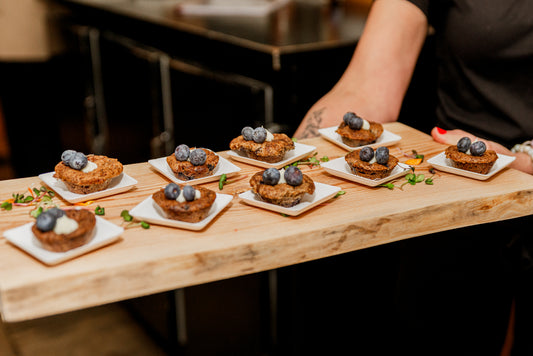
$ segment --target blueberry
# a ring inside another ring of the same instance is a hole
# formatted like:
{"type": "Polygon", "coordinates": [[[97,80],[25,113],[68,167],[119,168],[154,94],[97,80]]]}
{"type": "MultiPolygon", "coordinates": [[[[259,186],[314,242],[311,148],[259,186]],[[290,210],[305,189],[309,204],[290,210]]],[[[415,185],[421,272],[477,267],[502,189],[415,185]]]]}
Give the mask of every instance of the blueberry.
{"type": "Polygon", "coordinates": [[[386,147],[378,147],[376,150],[375,154],[376,158],[376,161],[378,164],[385,165],[388,163],[389,159],[389,149],[386,147]]]}
{"type": "Polygon", "coordinates": [[[470,147],[470,153],[474,156],[480,156],[484,154],[486,150],[486,146],[484,142],[480,141],[476,141],[472,143],[470,147]]]}
{"type": "Polygon", "coordinates": [[[357,115],[353,112],[348,112],[346,113],[345,113],[343,117],[343,120],[347,125],[349,120],[351,118],[357,117],[357,115]]]}
{"type": "Polygon", "coordinates": [[[76,153],[76,151],[72,150],[66,150],[62,153],[61,158],[62,161],[65,165],[70,166],[70,161],[72,158],[76,153]]]}
{"type": "Polygon", "coordinates": [[[169,183],[164,189],[164,194],[166,199],[175,200],[177,199],[180,193],[180,188],[177,184],[173,183],[169,183]]]}
{"type": "Polygon", "coordinates": [[[56,223],[57,218],[51,213],[47,212],[49,211],[44,211],[46,212],[42,212],[37,218],[36,221],[36,225],[39,230],[43,232],[52,231],[56,223]]]}
{"type": "Polygon", "coordinates": [[[61,217],[65,215],[65,211],[62,210],[56,207],[55,207],[48,209],[46,212],[53,215],[56,219],[61,217]]]}
{"type": "Polygon", "coordinates": [[[188,146],[184,144],[182,144],[177,146],[174,153],[175,157],[178,161],[185,161],[189,158],[190,150],[188,146]]]}
{"type": "Polygon", "coordinates": [[[363,119],[357,116],[354,112],[349,112],[344,115],[343,120],[349,127],[350,129],[355,130],[360,130],[363,125],[363,119]]]}
{"type": "Polygon", "coordinates": [[[371,161],[374,156],[374,152],[372,148],[367,146],[365,147],[363,147],[359,152],[359,158],[363,161],[367,162],[371,161]]]}
{"type": "Polygon", "coordinates": [[[205,152],[201,149],[194,149],[190,154],[190,162],[194,165],[196,166],[203,165],[206,161],[207,156],[205,152]]]}
{"type": "Polygon", "coordinates": [[[73,169],[80,170],[84,168],[87,165],[88,161],[87,157],[84,154],[80,152],[76,152],[72,157],[70,161],[70,165],[73,169]]]}
{"type": "Polygon", "coordinates": [[[193,201],[195,198],[195,190],[192,186],[188,185],[187,185],[183,187],[183,195],[186,201],[193,201]]]}
{"type": "Polygon", "coordinates": [[[279,182],[280,178],[280,173],[278,169],[274,168],[269,168],[263,172],[262,177],[264,183],[270,185],[275,185],[279,182]]]}
{"type": "Polygon", "coordinates": [[[253,141],[257,143],[262,143],[266,140],[267,134],[266,129],[262,127],[259,127],[255,129],[253,133],[253,141]]]}
{"type": "Polygon", "coordinates": [[[292,186],[297,186],[301,184],[303,180],[303,175],[300,169],[295,166],[289,166],[285,171],[284,176],[286,183],[292,186]]]}
{"type": "Polygon", "coordinates": [[[471,141],[470,138],[466,137],[463,137],[458,141],[457,146],[458,151],[465,153],[467,152],[471,145],[471,141]]]}
{"type": "Polygon", "coordinates": [[[249,141],[253,140],[253,135],[254,131],[252,127],[247,126],[242,129],[241,133],[244,139],[249,141]]]}

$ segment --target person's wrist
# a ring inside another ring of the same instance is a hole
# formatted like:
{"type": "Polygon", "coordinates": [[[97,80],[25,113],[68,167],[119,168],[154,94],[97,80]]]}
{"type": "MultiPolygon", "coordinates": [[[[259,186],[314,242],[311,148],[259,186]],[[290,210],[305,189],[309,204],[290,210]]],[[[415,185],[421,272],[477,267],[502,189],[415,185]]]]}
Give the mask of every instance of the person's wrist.
{"type": "Polygon", "coordinates": [[[518,144],[512,147],[511,152],[513,152],[517,158],[515,162],[515,166],[519,169],[523,171],[528,173],[533,174],[533,152],[532,141],[525,141],[524,143],[518,144]]]}
{"type": "Polygon", "coordinates": [[[511,150],[511,152],[516,153],[524,153],[528,155],[533,162],[533,152],[532,141],[526,141],[523,143],[514,145],[511,150]]]}

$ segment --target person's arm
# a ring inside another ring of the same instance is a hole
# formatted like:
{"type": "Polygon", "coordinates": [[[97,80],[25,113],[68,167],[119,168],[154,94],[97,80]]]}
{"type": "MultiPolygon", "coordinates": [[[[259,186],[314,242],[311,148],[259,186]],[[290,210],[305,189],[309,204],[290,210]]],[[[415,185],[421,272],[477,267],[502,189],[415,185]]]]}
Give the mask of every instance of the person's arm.
{"type": "Polygon", "coordinates": [[[427,20],[422,11],[410,2],[403,0],[376,0],[372,6],[363,33],[348,67],[334,88],[312,106],[293,136],[300,138],[317,136],[319,128],[339,125],[345,112],[352,111],[367,120],[379,122],[391,122],[397,119],[404,96],[412,76],[417,59],[426,37],[428,27],[427,20]]]}

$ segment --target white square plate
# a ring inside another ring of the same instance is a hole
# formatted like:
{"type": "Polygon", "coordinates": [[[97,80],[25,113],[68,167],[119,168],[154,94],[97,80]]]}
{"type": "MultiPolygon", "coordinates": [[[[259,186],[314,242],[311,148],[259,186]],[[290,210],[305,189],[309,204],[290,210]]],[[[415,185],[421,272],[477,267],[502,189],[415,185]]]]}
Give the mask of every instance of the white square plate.
{"type": "Polygon", "coordinates": [[[352,147],[345,144],[339,134],[335,132],[339,126],[333,126],[328,128],[318,129],[320,135],[327,140],[334,143],[347,150],[352,151],[366,146],[373,147],[386,146],[390,146],[400,141],[402,137],[389,131],[384,130],[381,136],[372,144],[355,147],[352,147]]]}
{"type": "Polygon", "coordinates": [[[40,174],[39,177],[47,186],[70,203],[75,203],[82,202],[99,198],[124,192],[130,190],[137,184],[137,180],[126,174],[124,172],[120,175],[112,179],[107,189],[93,193],[85,194],[79,194],[70,192],[62,181],[53,177],[55,172],[50,172],[48,173],[40,174]]]}
{"type": "Polygon", "coordinates": [[[155,224],[192,230],[200,230],[207,226],[230,202],[233,198],[233,195],[215,193],[218,194],[211,208],[207,217],[199,222],[193,223],[185,222],[166,218],[151,196],[146,199],[129,211],[130,215],[140,220],[155,224]]]}
{"type": "Polygon", "coordinates": [[[487,174],[483,174],[472,172],[465,170],[453,167],[448,158],[446,158],[445,153],[443,152],[427,160],[429,164],[438,169],[446,172],[455,174],[475,179],[481,180],[485,180],[489,178],[507,166],[515,160],[515,157],[501,154],[497,154],[498,158],[491,169],[487,174]]]}
{"type": "Polygon", "coordinates": [[[19,248],[47,265],[55,265],[74,258],[109,244],[117,240],[124,230],[123,228],[112,223],[100,217],[96,216],[96,223],[94,233],[94,237],[86,244],[77,248],[64,252],[54,252],[44,249],[40,243],[35,237],[31,229],[33,222],[5,231],[3,235],[7,240],[19,248]]]}
{"type": "Polygon", "coordinates": [[[378,186],[408,173],[410,170],[407,165],[402,167],[399,163],[392,171],[390,175],[381,179],[375,179],[375,180],[359,176],[353,173],[349,166],[344,157],[342,157],[326,162],[322,163],[321,165],[327,172],[331,174],[345,179],[372,187],[378,186]]]}
{"type": "Polygon", "coordinates": [[[244,155],[234,151],[228,151],[228,154],[232,159],[264,168],[275,168],[279,169],[288,165],[296,161],[306,157],[312,154],[316,149],[316,147],[295,142],[295,149],[290,151],[286,153],[283,160],[275,163],[271,163],[265,162],[250,158],[244,155]]]}
{"type": "Polygon", "coordinates": [[[300,203],[292,207],[284,207],[263,201],[262,199],[251,190],[238,194],[242,201],[250,205],[274,211],[292,216],[298,215],[322,203],[335,196],[342,188],[321,183],[315,182],[315,192],[311,195],[305,194],[300,203]]]}
{"type": "Polygon", "coordinates": [[[148,163],[158,171],[172,181],[178,184],[200,184],[219,180],[221,175],[224,174],[229,178],[241,170],[241,169],[223,157],[219,156],[219,161],[213,172],[213,175],[195,179],[189,180],[182,180],[178,179],[168,164],[165,157],[154,159],[149,160],[148,163]]]}

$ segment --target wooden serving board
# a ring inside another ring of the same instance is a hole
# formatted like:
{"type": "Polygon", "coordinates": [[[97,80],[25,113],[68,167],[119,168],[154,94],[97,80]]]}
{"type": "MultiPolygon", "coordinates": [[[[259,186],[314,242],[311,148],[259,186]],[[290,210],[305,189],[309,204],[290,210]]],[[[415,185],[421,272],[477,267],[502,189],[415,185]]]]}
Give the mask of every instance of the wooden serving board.
{"type": "MultiPolygon", "coordinates": [[[[533,209],[533,177],[508,167],[484,182],[438,171],[432,184],[405,185],[402,189],[373,188],[330,175],[321,168],[302,166],[302,170],[316,181],[340,187],[346,193],[300,215],[293,217],[243,204],[236,195],[249,189],[248,179],[261,168],[234,161],[242,170],[219,192],[217,181],[202,185],[218,192],[235,195],[233,201],[203,230],[193,231],[153,225],[147,230],[137,227],[126,229],[116,243],[50,268],[1,238],[0,243],[0,307],[5,321],[20,321],[74,310],[145,295],[281,267],[440,231],[528,215],[533,209]]],[[[105,219],[123,227],[120,214],[123,209],[131,209],[169,181],[152,169],[148,163],[126,165],[125,172],[139,182],[133,190],[97,200],[91,207],[105,207],[105,219]]],[[[431,137],[400,123],[386,124],[386,129],[401,136],[401,141],[390,147],[390,152],[405,162],[402,152],[410,153],[413,149],[428,159],[443,151],[445,147],[434,142],[431,137]]],[[[31,222],[30,207],[15,207],[10,211],[0,211],[0,232],[31,222]]],[[[37,177],[0,181],[0,201],[9,198],[12,193],[26,192],[28,187],[42,185],[37,177]]],[[[302,141],[317,147],[317,157],[327,156],[332,159],[346,155],[345,150],[321,138],[302,141]]],[[[415,169],[429,177],[427,162],[415,169]]],[[[406,178],[400,177],[394,182],[398,187],[406,178]]],[[[63,200],[54,198],[61,205],[69,205],[63,200]]]]}

